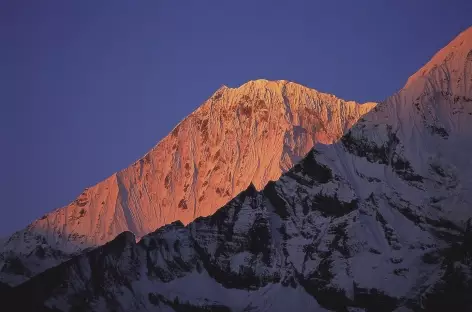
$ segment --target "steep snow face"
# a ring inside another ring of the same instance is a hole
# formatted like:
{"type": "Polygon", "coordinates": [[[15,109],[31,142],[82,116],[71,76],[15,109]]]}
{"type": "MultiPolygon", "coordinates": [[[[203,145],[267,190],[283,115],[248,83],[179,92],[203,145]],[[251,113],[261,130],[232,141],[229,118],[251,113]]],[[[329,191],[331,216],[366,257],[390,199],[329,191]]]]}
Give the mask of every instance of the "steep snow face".
{"type": "Polygon", "coordinates": [[[472,152],[467,142],[471,142],[472,102],[471,76],[472,27],[451,43],[455,48],[447,47],[440,52],[454,50],[454,54],[445,58],[436,56],[396,94],[364,116],[340,141],[330,145],[319,144],[300,162],[274,182],[269,182],[260,192],[252,185],[211,216],[198,218],[186,226],[177,221],[143,237],[138,244],[131,233],[124,233],[111,242],[43,273],[9,292],[8,300],[23,303],[25,312],[39,306],[66,311],[74,308],[90,311],[175,311],[195,307],[226,311],[285,311],[291,303],[299,311],[472,311],[472,251],[471,166],[472,152]],[[29,302],[18,300],[26,294],[35,294],[29,302]],[[464,84],[453,88],[452,78],[456,84],[459,79],[464,84]]]}
{"type": "MultiPolygon", "coordinates": [[[[344,146],[355,155],[374,164],[384,164],[391,167],[394,172],[407,180],[410,185],[417,185],[412,190],[418,204],[422,204],[433,213],[443,213],[455,223],[462,222],[471,213],[472,161],[472,141],[472,28],[469,28],[436,54],[428,63],[408,80],[406,86],[371,113],[366,115],[342,140],[344,146]]],[[[373,190],[358,185],[357,189],[365,195],[373,190]]],[[[352,167],[359,172],[362,168],[359,160],[355,160],[352,167]]],[[[384,180],[392,185],[393,181],[386,171],[384,180]]]]}
{"type": "Polygon", "coordinates": [[[26,228],[13,234],[3,246],[0,262],[0,279],[12,284],[17,284],[32,275],[65,260],[73,253],[105,243],[124,231],[130,231],[139,237],[175,220],[187,223],[198,217],[211,214],[252,183],[259,189],[263,188],[269,180],[275,180],[305,155],[316,142],[330,144],[336,140],[364,114],[374,107],[374,103],[359,104],[341,100],[332,95],[321,93],[294,83],[283,81],[258,80],[249,82],[236,89],[223,87],[193,113],[185,119],[153,149],[137,162],[100,183],[87,189],[74,201],[67,206],[56,210],[35,221],[26,228]]]}

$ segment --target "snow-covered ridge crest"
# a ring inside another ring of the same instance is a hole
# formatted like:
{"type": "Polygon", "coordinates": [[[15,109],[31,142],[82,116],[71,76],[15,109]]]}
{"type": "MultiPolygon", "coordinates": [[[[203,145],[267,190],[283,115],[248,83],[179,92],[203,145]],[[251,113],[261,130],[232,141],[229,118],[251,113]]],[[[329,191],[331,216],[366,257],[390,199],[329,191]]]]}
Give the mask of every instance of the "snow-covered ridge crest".
{"type": "MultiPolygon", "coordinates": [[[[252,184],[211,216],[199,218],[185,226],[177,221],[145,236],[136,245],[133,235],[123,233],[110,243],[77,257],[37,276],[10,292],[8,298],[25,304],[25,311],[34,310],[40,305],[65,311],[74,307],[89,311],[147,311],[152,310],[175,311],[186,308],[201,308],[223,311],[285,311],[293,307],[298,311],[472,311],[472,214],[471,203],[472,151],[466,143],[472,141],[472,100],[472,92],[446,88],[433,71],[419,80],[428,81],[421,90],[415,81],[365,115],[338,141],[332,144],[317,144],[304,158],[274,182],[270,182],[260,191],[252,184]],[[20,299],[31,293],[36,294],[29,302],[20,299]]],[[[470,61],[466,55],[457,61],[456,66],[467,67],[470,61]]]]}
{"type": "Polygon", "coordinates": [[[447,92],[452,92],[456,94],[461,94],[470,93],[472,89],[472,77],[470,77],[471,66],[470,61],[472,58],[472,27],[470,27],[462,32],[452,41],[446,46],[435,54],[428,63],[427,63],[419,70],[409,78],[403,90],[410,90],[410,92],[422,88],[419,86],[429,83],[431,87],[438,87],[447,92]]]}
{"type": "Polygon", "coordinates": [[[237,88],[221,87],[194,112],[181,121],[171,132],[143,157],[129,167],[86,189],[70,204],[45,215],[32,223],[26,228],[13,234],[0,249],[0,280],[15,284],[67,259],[71,254],[106,243],[124,231],[131,231],[139,238],[161,226],[179,219],[186,224],[198,217],[211,214],[252,183],[259,189],[263,188],[269,180],[275,180],[308,152],[316,142],[329,144],[335,141],[364,114],[374,107],[375,103],[359,104],[351,101],[347,102],[332,95],[322,93],[292,82],[259,80],[249,82],[237,88]]]}

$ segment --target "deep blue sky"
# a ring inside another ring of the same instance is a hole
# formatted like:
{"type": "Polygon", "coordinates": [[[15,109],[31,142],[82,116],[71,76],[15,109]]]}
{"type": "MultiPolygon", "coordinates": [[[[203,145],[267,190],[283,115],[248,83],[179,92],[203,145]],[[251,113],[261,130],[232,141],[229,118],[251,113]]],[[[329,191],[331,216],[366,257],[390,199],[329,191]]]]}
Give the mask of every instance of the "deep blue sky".
{"type": "Polygon", "coordinates": [[[0,199],[0,235],[15,231],[46,212],[70,202],[86,187],[94,184],[135,161],[162,138],[182,119],[190,113],[223,84],[235,87],[249,80],[260,78],[291,80],[340,97],[359,101],[382,100],[402,86],[408,77],[457,34],[472,24],[472,1],[416,0],[374,1],[370,0],[322,1],[166,1],[162,0],[144,1],[37,1],[0,1],[0,199]]]}

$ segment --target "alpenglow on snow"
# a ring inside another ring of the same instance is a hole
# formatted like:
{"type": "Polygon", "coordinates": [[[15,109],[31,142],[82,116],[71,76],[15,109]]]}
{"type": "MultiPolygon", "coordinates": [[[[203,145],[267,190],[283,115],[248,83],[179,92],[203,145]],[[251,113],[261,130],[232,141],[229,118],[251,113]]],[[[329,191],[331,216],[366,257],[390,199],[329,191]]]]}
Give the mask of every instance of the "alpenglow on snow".
{"type": "Polygon", "coordinates": [[[111,240],[124,231],[132,231],[138,238],[178,219],[186,224],[198,217],[210,215],[252,183],[260,190],[271,180],[276,180],[306,154],[316,142],[330,144],[337,140],[364,114],[374,107],[374,103],[360,104],[339,99],[332,95],[321,93],[288,81],[275,81],[259,80],[249,82],[236,89],[222,87],[194,112],[186,118],[154,148],[134,164],[92,187],[88,188],[69,205],[47,214],[11,236],[0,248],[0,281],[13,285],[19,284],[32,276],[60,263],[88,248],[99,246],[111,240]]]}

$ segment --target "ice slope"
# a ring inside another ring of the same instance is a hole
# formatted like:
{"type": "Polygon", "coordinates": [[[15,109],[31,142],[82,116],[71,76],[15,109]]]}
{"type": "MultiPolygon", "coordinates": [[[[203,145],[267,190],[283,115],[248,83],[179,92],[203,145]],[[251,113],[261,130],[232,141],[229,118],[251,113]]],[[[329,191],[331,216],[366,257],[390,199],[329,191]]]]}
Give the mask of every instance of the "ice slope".
{"type": "Polygon", "coordinates": [[[0,248],[0,280],[15,285],[36,274],[69,258],[73,254],[109,241],[125,230],[133,232],[138,238],[176,220],[180,220],[186,224],[197,217],[211,214],[252,183],[260,190],[270,180],[275,180],[306,154],[316,142],[330,144],[339,138],[362,115],[374,107],[374,102],[361,105],[339,99],[332,95],[322,93],[288,81],[255,80],[236,88],[222,87],[194,112],[186,118],[166,137],[140,160],[96,185],[86,189],[69,205],[47,214],[11,236],[0,248]]]}
{"type": "Polygon", "coordinates": [[[470,150],[472,113],[472,27],[456,38],[408,81],[404,88],[367,114],[338,142],[331,145],[317,144],[306,157],[275,182],[270,182],[259,192],[253,184],[212,215],[199,218],[185,226],[180,222],[175,222],[145,236],[137,244],[132,233],[125,232],[109,243],[40,274],[9,292],[8,300],[16,302],[25,294],[34,293],[32,299],[21,307],[27,311],[43,305],[54,311],[66,311],[74,308],[81,311],[180,311],[191,308],[219,311],[284,311],[291,309],[308,311],[472,311],[472,227],[470,150]]]}

